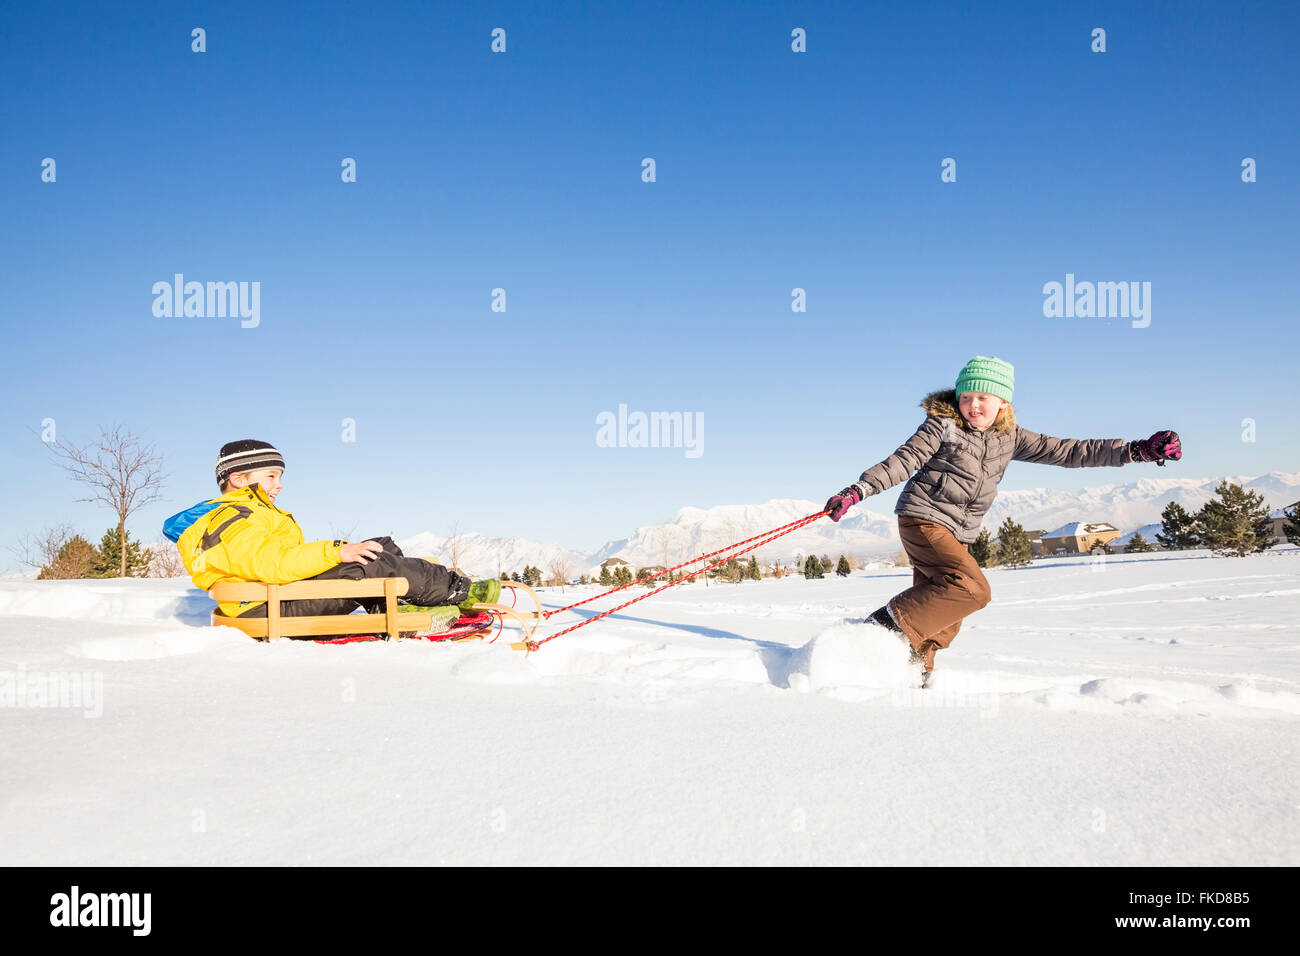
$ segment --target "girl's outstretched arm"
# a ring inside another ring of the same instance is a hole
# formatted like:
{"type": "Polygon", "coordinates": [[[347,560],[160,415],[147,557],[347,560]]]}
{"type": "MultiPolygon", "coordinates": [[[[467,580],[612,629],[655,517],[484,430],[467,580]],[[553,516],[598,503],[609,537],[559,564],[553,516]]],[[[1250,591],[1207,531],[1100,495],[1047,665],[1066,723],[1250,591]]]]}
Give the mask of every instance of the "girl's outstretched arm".
{"type": "Polygon", "coordinates": [[[908,440],[883,461],[865,470],[854,485],[863,498],[880,493],[907,479],[935,454],[943,440],[945,425],[937,416],[929,415],[908,440]]]}
{"type": "Polygon", "coordinates": [[[1018,426],[1012,460],[1074,468],[1108,466],[1121,466],[1130,462],[1129,441],[1121,439],[1065,439],[1042,434],[1018,426]]]}
{"type": "Polygon", "coordinates": [[[928,416],[909,439],[885,460],[863,472],[859,480],[828,500],[825,507],[832,520],[837,522],[849,508],[868,497],[881,492],[906,479],[932,457],[941,443],[945,427],[936,416],[928,416]]]}

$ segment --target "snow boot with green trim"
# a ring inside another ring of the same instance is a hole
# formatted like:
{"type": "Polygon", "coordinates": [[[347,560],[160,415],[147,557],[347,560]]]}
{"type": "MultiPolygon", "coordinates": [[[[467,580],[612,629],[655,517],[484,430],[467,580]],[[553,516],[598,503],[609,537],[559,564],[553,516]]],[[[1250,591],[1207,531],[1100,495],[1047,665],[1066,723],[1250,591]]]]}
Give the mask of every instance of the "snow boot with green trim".
{"type": "Polygon", "coordinates": [[[499,603],[501,592],[501,582],[495,578],[471,583],[468,595],[458,606],[463,613],[473,613],[474,605],[478,603],[492,604],[499,603]]]}

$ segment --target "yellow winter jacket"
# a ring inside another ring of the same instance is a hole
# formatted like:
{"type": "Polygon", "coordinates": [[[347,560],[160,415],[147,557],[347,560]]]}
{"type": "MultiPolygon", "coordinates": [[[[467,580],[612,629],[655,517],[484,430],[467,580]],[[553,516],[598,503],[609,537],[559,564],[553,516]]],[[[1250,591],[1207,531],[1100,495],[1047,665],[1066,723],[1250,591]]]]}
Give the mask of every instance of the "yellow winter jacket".
{"type": "MultiPolygon", "coordinates": [[[[198,504],[166,520],[163,533],[176,542],[180,556],[195,585],[205,590],[224,581],[283,584],[312,577],[340,563],[342,540],[307,542],[292,514],[277,508],[257,483],[198,504]]],[[[265,602],[218,602],[220,612],[233,617],[265,602]]]]}

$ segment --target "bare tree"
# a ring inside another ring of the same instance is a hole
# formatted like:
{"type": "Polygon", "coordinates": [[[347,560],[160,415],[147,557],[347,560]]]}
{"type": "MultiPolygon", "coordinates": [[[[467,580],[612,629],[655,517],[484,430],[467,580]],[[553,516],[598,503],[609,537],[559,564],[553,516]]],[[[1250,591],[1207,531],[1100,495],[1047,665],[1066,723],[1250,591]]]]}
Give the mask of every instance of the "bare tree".
{"type": "Polygon", "coordinates": [[[25,533],[18,541],[17,546],[8,548],[22,565],[36,570],[53,565],[59,554],[67,543],[76,533],[74,528],[67,522],[48,528],[34,535],[25,533]]]}
{"type": "Polygon", "coordinates": [[[120,576],[125,577],[128,551],[125,525],[129,516],[160,497],[163,481],[162,460],[151,445],[145,447],[137,437],[115,425],[109,431],[100,426],[100,438],[95,442],[84,446],[52,441],[48,446],[57,464],[67,472],[72,479],[90,488],[90,497],[76,500],[102,503],[111,507],[118,517],[118,535],[121,542],[120,576]]]}
{"type": "Polygon", "coordinates": [[[175,546],[171,546],[152,551],[153,557],[148,570],[148,576],[160,578],[171,578],[185,576],[187,572],[178,550],[175,546]]]}
{"type": "MultiPolygon", "coordinates": [[[[666,571],[684,562],[684,557],[680,557],[674,562],[671,557],[672,551],[672,540],[674,536],[669,534],[669,528],[661,528],[658,533],[659,549],[661,553],[661,565],[666,571]]],[[[665,573],[664,580],[669,581],[674,580],[671,574],[665,573]]],[[[679,556],[684,549],[680,544],[676,549],[679,556]]]]}
{"type": "Polygon", "coordinates": [[[351,542],[355,540],[357,524],[355,522],[346,530],[330,521],[329,527],[330,529],[329,535],[330,539],[351,542]]]}
{"type": "Polygon", "coordinates": [[[445,542],[444,546],[450,558],[449,567],[458,573],[464,573],[459,566],[459,559],[462,548],[463,536],[459,529],[459,523],[452,525],[445,542]]]}
{"type": "Polygon", "coordinates": [[[548,566],[551,576],[549,583],[553,585],[557,584],[561,586],[561,591],[563,594],[563,585],[567,583],[568,578],[571,572],[571,566],[569,562],[562,557],[557,556],[549,562],[548,566]]]}

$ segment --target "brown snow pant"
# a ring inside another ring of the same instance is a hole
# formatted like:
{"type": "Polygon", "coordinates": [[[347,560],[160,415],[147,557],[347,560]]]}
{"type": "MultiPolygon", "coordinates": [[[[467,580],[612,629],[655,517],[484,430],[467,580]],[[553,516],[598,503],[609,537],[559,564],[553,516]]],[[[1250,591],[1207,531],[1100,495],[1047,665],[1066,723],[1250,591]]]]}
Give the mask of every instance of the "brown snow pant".
{"type": "Polygon", "coordinates": [[[925,660],[924,671],[932,671],[936,650],[948,647],[958,632],[965,617],[989,604],[991,591],[985,576],[965,545],[961,544],[950,530],[941,524],[901,514],[898,518],[900,538],[913,567],[913,586],[893,597],[889,603],[890,610],[912,645],[925,660]]]}

